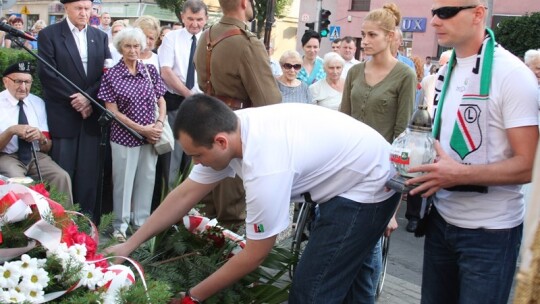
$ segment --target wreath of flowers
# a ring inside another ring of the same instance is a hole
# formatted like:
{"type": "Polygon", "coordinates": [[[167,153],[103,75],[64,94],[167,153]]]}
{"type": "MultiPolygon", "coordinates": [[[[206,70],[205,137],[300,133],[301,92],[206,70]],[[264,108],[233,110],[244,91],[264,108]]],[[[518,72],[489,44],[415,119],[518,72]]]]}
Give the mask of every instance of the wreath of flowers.
{"type": "MultiPolygon", "coordinates": [[[[44,303],[48,302],[77,303],[151,303],[155,304],[175,303],[174,295],[202,279],[210,267],[216,267],[242,250],[247,245],[244,237],[219,226],[217,220],[204,217],[194,210],[179,223],[182,229],[171,229],[164,233],[165,244],[154,241],[156,252],[147,251],[150,245],[141,246],[133,255],[147,267],[147,280],[140,265],[132,259],[124,257],[132,265],[111,265],[108,261],[119,257],[105,257],[99,253],[98,231],[94,224],[80,213],[66,209],[60,204],[51,199],[43,183],[29,186],[13,183],[5,183],[0,177],[0,303],[44,303]],[[170,275],[163,281],[163,269],[167,269],[170,275]],[[179,252],[180,248],[179,243],[183,243],[187,251],[179,252]],[[135,272],[141,277],[135,281],[135,272]],[[206,253],[211,255],[207,260],[206,253]],[[212,260],[212,265],[206,265],[212,260]]],[[[261,268],[257,274],[243,281],[214,299],[207,299],[207,303],[221,303],[223,297],[243,302],[264,303],[281,303],[277,294],[286,299],[286,288],[272,285],[285,270],[280,269],[276,275],[261,268]]],[[[266,266],[272,268],[278,263],[285,265],[288,257],[281,249],[273,254],[279,259],[266,266]]],[[[58,193],[52,193],[53,198],[58,193]]]]}
{"type": "MultiPolygon", "coordinates": [[[[17,184],[5,184],[0,186],[0,303],[43,303],[51,301],[79,288],[85,288],[97,294],[102,303],[116,303],[120,292],[134,283],[135,275],[129,267],[121,265],[109,265],[107,258],[97,252],[99,241],[96,227],[89,221],[92,232],[88,234],[80,231],[72,217],[83,215],[73,211],[68,211],[60,204],[51,200],[43,184],[28,187],[17,184]]],[[[137,266],[140,276],[142,271],[137,266]]]]}

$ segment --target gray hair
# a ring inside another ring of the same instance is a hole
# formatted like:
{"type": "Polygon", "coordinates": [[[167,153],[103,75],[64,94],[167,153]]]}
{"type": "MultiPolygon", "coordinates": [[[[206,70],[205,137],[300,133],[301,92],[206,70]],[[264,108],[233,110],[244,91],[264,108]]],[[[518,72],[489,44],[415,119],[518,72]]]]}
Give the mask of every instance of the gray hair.
{"type": "Polygon", "coordinates": [[[117,34],[113,39],[113,46],[117,49],[120,54],[122,54],[121,48],[125,41],[135,41],[140,44],[142,50],[146,49],[146,37],[142,30],[139,28],[130,27],[126,27],[117,34]]]}
{"type": "Polygon", "coordinates": [[[302,61],[302,58],[298,52],[294,50],[286,50],[281,56],[279,60],[280,65],[281,64],[285,63],[286,59],[293,58],[295,58],[301,61],[302,61]]]}
{"type": "Polygon", "coordinates": [[[324,67],[326,67],[332,63],[332,62],[336,62],[340,64],[343,67],[345,63],[345,61],[342,56],[335,52],[330,52],[326,54],[325,54],[323,59],[324,67]]]}
{"type": "Polygon", "coordinates": [[[445,65],[449,60],[452,54],[452,49],[448,50],[447,50],[442,53],[441,54],[439,60],[439,65],[445,65]]]}
{"type": "Polygon", "coordinates": [[[186,0],[183,5],[182,8],[182,13],[186,13],[188,9],[193,13],[197,13],[202,10],[204,10],[206,16],[207,14],[208,16],[208,10],[207,6],[203,1],[199,0],[186,0]]]}
{"type": "Polygon", "coordinates": [[[524,60],[525,64],[529,65],[530,63],[536,59],[540,59],[540,49],[531,49],[527,51],[524,56],[524,60]]]}

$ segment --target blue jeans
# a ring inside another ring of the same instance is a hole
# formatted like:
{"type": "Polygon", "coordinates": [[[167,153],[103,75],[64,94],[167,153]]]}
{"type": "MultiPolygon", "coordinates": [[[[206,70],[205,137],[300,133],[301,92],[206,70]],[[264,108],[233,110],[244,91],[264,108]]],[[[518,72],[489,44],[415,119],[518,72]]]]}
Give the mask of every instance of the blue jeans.
{"type": "Polygon", "coordinates": [[[508,229],[469,229],[461,228],[448,224],[440,215],[434,207],[429,215],[424,248],[424,256],[421,300],[421,304],[446,304],[466,303],[507,304],[516,266],[522,234],[523,225],[508,229]]]}
{"type": "Polygon", "coordinates": [[[359,277],[357,281],[357,288],[355,288],[355,292],[358,292],[361,296],[361,303],[375,303],[376,292],[381,270],[382,266],[382,251],[381,247],[382,243],[382,239],[380,238],[367,256],[362,266],[362,271],[359,273],[359,277]]]}
{"type": "Polygon", "coordinates": [[[309,241],[296,269],[290,291],[289,304],[301,304],[364,303],[365,299],[359,285],[364,282],[362,267],[366,258],[382,235],[397,206],[401,195],[397,193],[388,199],[380,203],[368,204],[361,203],[340,197],[336,197],[325,203],[319,205],[320,214],[313,225],[309,241]]]}

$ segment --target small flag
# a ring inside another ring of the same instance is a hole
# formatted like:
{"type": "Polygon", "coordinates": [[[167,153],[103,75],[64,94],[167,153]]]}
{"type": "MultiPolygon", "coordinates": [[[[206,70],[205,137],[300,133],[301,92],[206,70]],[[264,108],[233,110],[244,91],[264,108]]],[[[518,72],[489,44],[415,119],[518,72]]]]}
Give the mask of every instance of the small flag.
{"type": "Polygon", "coordinates": [[[254,229],[255,233],[262,233],[264,232],[264,228],[263,224],[254,224],[254,229]]]}

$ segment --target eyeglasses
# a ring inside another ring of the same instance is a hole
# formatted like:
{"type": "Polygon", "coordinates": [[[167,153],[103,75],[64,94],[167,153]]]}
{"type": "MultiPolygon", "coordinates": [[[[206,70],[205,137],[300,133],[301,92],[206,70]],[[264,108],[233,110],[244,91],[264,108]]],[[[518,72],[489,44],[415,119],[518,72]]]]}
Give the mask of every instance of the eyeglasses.
{"type": "Polygon", "coordinates": [[[302,66],[301,64],[295,64],[286,63],[282,64],[282,66],[283,68],[288,70],[293,68],[298,71],[299,70],[303,67],[302,66]]]}
{"type": "Polygon", "coordinates": [[[14,82],[15,84],[19,86],[23,83],[26,85],[31,85],[33,81],[31,80],[27,80],[13,79],[9,77],[6,76],[6,78],[7,78],[14,82]]]}
{"type": "Polygon", "coordinates": [[[475,8],[479,6],[477,5],[473,5],[469,6],[461,6],[451,7],[453,6],[442,7],[435,9],[431,10],[433,16],[437,15],[437,17],[443,20],[452,18],[456,15],[461,11],[467,9],[475,8]]]}

